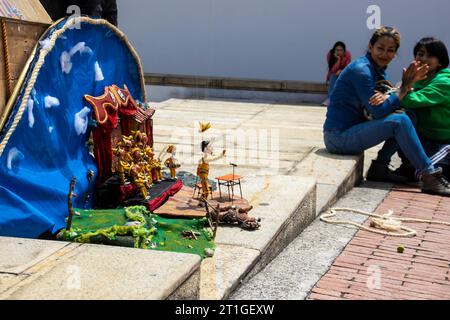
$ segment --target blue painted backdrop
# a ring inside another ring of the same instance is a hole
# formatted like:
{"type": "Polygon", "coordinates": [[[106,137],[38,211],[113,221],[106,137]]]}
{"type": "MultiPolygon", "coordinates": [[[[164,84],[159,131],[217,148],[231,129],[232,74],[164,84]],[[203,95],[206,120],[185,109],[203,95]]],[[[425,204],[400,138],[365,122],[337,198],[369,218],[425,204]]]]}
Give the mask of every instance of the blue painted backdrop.
{"type": "MultiPolygon", "coordinates": [[[[48,231],[54,233],[64,227],[68,212],[67,199],[70,181],[73,177],[78,177],[75,193],[79,196],[73,200],[75,207],[85,208],[85,194],[92,191],[94,182],[89,185],[87,175],[89,170],[97,171],[86,144],[92,127],[85,128],[85,123],[91,118],[92,110],[82,99],[85,94],[96,96],[102,95],[105,86],[116,84],[121,87],[126,84],[136,100],[142,101],[142,90],[137,63],[125,43],[108,27],[83,23],[80,29],[67,30],[56,42],[55,46],[47,56],[35,84],[26,109],[0,158],[0,236],[9,236],[34,238],[48,231]]],[[[16,116],[23,97],[22,91],[11,116],[0,137],[1,142],[16,116]]],[[[47,44],[43,40],[28,74],[28,84],[39,54],[47,44]]],[[[67,21],[63,21],[43,35],[44,40],[64,25],[67,21]]],[[[91,202],[86,207],[91,208],[91,202]]]]}

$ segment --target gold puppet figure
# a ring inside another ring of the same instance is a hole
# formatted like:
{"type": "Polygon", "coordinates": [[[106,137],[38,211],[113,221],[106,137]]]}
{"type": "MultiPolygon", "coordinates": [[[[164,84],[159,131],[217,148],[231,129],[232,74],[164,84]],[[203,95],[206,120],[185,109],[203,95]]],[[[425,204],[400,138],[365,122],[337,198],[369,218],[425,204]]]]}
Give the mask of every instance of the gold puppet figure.
{"type": "Polygon", "coordinates": [[[148,197],[149,182],[147,178],[146,177],[145,173],[143,173],[141,168],[135,170],[134,179],[135,186],[138,187],[142,197],[145,199],[148,199],[149,195],[148,197]]]}
{"type": "Polygon", "coordinates": [[[160,160],[158,159],[153,159],[151,165],[152,169],[156,176],[156,180],[159,182],[163,180],[162,169],[162,165],[160,160]]]}
{"type": "Polygon", "coordinates": [[[202,197],[207,200],[210,188],[208,180],[209,172],[209,164],[220,159],[224,157],[226,153],[224,149],[220,155],[214,156],[213,153],[212,141],[203,141],[201,145],[203,155],[199,162],[197,169],[197,175],[200,179],[202,187],[202,197]]]}
{"type": "Polygon", "coordinates": [[[143,152],[148,145],[148,137],[146,133],[143,133],[139,131],[133,131],[130,133],[132,133],[134,141],[134,146],[140,148],[143,152]]]}
{"type": "Polygon", "coordinates": [[[126,173],[130,175],[130,170],[132,166],[133,161],[133,157],[131,155],[131,150],[132,142],[127,137],[123,136],[121,141],[117,144],[117,147],[112,149],[114,155],[118,157],[117,161],[116,170],[118,174],[121,185],[124,185],[126,182],[126,173]]]}
{"type": "Polygon", "coordinates": [[[147,146],[144,152],[146,161],[150,169],[151,175],[155,177],[155,181],[159,182],[163,179],[162,172],[162,167],[161,162],[159,159],[155,159],[154,157],[155,155],[151,147],[147,146]]]}
{"type": "Polygon", "coordinates": [[[132,175],[135,186],[139,188],[141,195],[144,199],[148,199],[148,189],[152,186],[151,180],[149,180],[147,175],[145,171],[143,159],[141,151],[139,148],[135,148],[132,150],[133,164],[131,170],[131,175],[132,175]]]}
{"type": "MultiPolygon", "coordinates": [[[[176,146],[174,145],[170,145],[164,150],[163,154],[170,154],[169,158],[168,158],[164,161],[164,165],[170,170],[171,179],[177,180],[176,173],[176,169],[180,168],[181,166],[177,158],[176,157],[176,146]]],[[[158,158],[162,159],[162,155],[158,158]]]]}

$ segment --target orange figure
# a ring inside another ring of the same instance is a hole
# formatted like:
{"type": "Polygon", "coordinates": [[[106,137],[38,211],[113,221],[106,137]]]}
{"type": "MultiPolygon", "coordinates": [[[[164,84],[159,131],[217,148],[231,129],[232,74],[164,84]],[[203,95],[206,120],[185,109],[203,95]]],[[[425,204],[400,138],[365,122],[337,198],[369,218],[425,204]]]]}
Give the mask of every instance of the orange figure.
{"type": "Polygon", "coordinates": [[[165,160],[164,163],[167,168],[169,168],[171,177],[172,179],[176,179],[176,169],[180,168],[181,166],[179,162],[176,158],[176,148],[174,145],[170,145],[166,150],[165,153],[171,154],[170,155],[170,157],[165,160]]]}
{"type": "Polygon", "coordinates": [[[209,191],[210,187],[208,180],[209,172],[209,163],[220,159],[225,156],[227,150],[223,150],[221,154],[217,156],[214,156],[213,153],[212,141],[203,141],[201,146],[203,155],[199,162],[197,169],[197,175],[200,179],[202,187],[202,197],[206,199],[208,198],[209,191]]]}

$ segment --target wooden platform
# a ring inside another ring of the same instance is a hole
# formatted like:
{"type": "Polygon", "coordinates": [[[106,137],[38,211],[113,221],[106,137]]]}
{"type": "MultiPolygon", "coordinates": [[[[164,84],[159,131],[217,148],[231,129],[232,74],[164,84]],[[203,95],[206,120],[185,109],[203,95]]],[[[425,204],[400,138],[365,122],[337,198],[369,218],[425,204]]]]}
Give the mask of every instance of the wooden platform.
{"type": "MultiPolygon", "coordinates": [[[[176,195],[168,200],[165,204],[155,211],[155,213],[162,216],[184,218],[201,218],[206,216],[206,209],[199,205],[199,201],[193,198],[194,189],[192,188],[184,186],[176,195]]],[[[228,201],[228,196],[224,196],[220,199],[217,192],[214,192],[212,199],[208,200],[214,207],[218,204],[221,206],[227,206],[231,205],[231,201],[228,201]]],[[[249,202],[245,199],[242,199],[236,195],[232,204],[238,207],[245,207],[249,206],[249,202]]]]}

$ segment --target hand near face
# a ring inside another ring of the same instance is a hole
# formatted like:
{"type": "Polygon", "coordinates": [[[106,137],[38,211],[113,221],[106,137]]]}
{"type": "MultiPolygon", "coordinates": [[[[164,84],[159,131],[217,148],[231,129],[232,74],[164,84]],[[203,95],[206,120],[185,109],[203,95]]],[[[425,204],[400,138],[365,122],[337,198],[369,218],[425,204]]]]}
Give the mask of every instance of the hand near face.
{"type": "Polygon", "coordinates": [[[402,78],[403,87],[407,87],[409,89],[418,81],[426,79],[429,70],[429,66],[418,61],[413,61],[409,66],[408,68],[403,70],[403,80],[402,78]]]}
{"type": "Polygon", "coordinates": [[[430,68],[428,64],[423,64],[420,62],[416,62],[418,63],[418,67],[416,71],[414,82],[420,81],[426,79],[430,68]]]}

